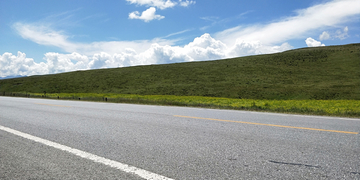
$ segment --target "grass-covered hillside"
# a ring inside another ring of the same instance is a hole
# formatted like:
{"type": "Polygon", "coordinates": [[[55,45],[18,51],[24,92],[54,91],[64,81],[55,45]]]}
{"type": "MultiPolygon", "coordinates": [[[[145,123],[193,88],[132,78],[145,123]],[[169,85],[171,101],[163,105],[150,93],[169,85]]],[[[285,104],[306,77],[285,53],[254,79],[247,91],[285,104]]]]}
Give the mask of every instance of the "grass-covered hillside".
{"type": "Polygon", "coordinates": [[[213,61],[143,66],[71,72],[51,75],[35,76],[21,78],[0,80],[0,93],[10,92],[55,93],[115,93],[124,94],[157,95],[202,96],[256,99],[347,99],[360,100],[360,44],[349,44],[351,45],[308,48],[298,49],[276,54],[252,56],[213,61]]]}

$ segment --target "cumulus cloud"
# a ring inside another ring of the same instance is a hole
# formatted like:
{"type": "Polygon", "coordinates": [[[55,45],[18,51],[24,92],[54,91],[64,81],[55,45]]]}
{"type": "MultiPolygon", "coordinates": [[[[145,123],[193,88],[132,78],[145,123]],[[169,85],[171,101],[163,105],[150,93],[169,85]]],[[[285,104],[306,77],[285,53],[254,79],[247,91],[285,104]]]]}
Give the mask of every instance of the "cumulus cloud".
{"type": "Polygon", "coordinates": [[[231,47],[229,47],[220,41],[215,39],[208,33],[196,38],[191,42],[184,46],[178,46],[162,45],[158,43],[154,43],[144,51],[138,52],[134,49],[130,48],[126,48],[124,51],[116,53],[102,52],[91,55],[86,55],[74,52],[73,53],[65,54],[50,52],[45,54],[44,57],[45,62],[37,63],[31,58],[26,58],[26,53],[18,52],[17,56],[7,53],[0,55],[0,77],[16,75],[20,75],[25,76],[39,74],[49,74],[80,70],[107,68],[122,67],[138,65],[161,64],[196,61],[213,60],[231,57],[255,54],[279,52],[291,48],[291,46],[286,43],[281,46],[265,46],[258,43],[250,43],[242,41],[231,47]]]}
{"type": "Polygon", "coordinates": [[[325,44],[323,44],[319,41],[317,41],[314,39],[310,37],[305,40],[305,41],[308,47],[312,47],[325,46],[325,44]]]}
{"type": "Polygon", "coordinates": [[[150,8],[142,12],[141,17],[140,14],[138,11],[133,12],[129,14],[129,19],[138,19],[146,21],[144,22],[149,22],[155,19],[158,20],[160,20],[166,17],[160,15],[156,15],[156,9],[154,7],[150,7],[150,8]]]}
{"type": "Polygon", "coordinates": [[[213,39],[210,34],[206,33],[200,37],[195,38],[193,42],[191,42],[187,45],[184,46],[184,51],[191,57],[195,60],[210,60],[219,59],[227,57],[226,53],[227,47],[225,44],[220,41],[213,39]]]}
{"type": "Polygon", "coordinates": [[[265,45],[263,44],[259,41],[246,41],[239,39],[238,39],[234,45],[229,49],[227,55],[230,57],[237,57],[249,55],[266,54],[275,53],[284,51],[289,50],[293,48],[290,44],[286,43],[281,44],[280,46],[272,45],[265,45]]]}
{"type": "Polygon", "coordinates": [[[138,5],[151,7],[144,11],[143,11],[141,15],[140,15],[139,11],[136,11],[129,13],[129,19],[138,19],[146,21],[144,22],[149,22],[155,19],[160,20],[166,17],[160,15],[156,15],[156,8],[163,10],[169,8],[171,8],[178,5],[184,7],[186,7],[192,4],[195,4],[195,1],[189,0],[180,0],[176,1],[168,0],[125,0],[132,4],[136,4],[138,5]]]}
{"type": "Polygon", "coordinates": [[[185,7],[189,6],[190,5],[195,3],[195,1],[187,0],[172,1],[170,0],[125,0],[127,1],[131,3],[131,4],[135,4],[145,6],[149,6],[158,8],[163,10],[164,9],[171,8],[177,5],[179,5],[185,7]]]}
{"type": "Polygon", "coordinates": [[[319,37],[319,38],[321,41],[324,40],[330,39],[330,34],[328,32],[324,31],[319,37]]]}
{"type": "Polygon", "coordinates": [[[45,74],[47,73],[46,68],[46,64],[42,62],[40,63],[35,63],[33,59],[31,58],[26,58],[26,54],[21,52],[18,52],[16,56],[11,53],[5,53],[2,55],[0,55],[0,77],[12,76],[17,75],[23,76],[39,74],[45,74]]]}
{"type": "Polygon", "coordinates": [[[46,67],[46,72],[51,74],[54,73],[69,72],[67,71],[82,70],[89,69],[88,66],[89,60],[87,56],[82,55],[78,53],[66,54],[62,54],[50,52],[46,53],[44,58],[46,61],[45,65],[46,63],[45,69],[46,67]]]}

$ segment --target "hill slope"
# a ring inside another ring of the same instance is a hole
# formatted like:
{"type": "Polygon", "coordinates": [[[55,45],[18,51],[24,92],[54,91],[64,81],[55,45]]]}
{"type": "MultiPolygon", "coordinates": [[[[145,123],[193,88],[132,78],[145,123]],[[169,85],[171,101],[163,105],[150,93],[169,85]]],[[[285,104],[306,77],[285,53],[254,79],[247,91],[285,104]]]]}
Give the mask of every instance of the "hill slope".
{"type": "Polygon", "coordinates": [[[45,91],[49,93],[119,93],[123,94],[160,95],[203,96],[257,99],[353,99],[360,100],[360,44],[352,44],[348,45],[297,49],[275,54],[252,56],[213,61],[144,66],[71,72],[51,75],[35,76],[13,79],[0,80],[0,92],[36,92],[41,93],[45,91]]]}

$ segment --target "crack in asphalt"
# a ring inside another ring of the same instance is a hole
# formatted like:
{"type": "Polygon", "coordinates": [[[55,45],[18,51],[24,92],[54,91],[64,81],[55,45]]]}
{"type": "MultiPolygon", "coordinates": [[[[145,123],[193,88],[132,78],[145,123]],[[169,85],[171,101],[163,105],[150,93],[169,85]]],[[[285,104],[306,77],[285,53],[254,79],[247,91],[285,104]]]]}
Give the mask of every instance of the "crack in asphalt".
{"type": "Polygon", "coordinates": [[[298,163],[292,163],[282,162],[269,160],[269,162],[279,164],[289,165],[302,166],[313,168],[322,168],[319,166],[309,165],[298,163]]]}

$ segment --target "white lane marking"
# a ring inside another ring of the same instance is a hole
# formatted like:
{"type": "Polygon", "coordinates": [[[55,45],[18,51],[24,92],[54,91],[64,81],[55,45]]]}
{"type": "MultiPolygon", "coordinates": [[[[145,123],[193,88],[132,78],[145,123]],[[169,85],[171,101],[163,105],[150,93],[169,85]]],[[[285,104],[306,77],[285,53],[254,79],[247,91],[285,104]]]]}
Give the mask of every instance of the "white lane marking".
{"type": "Polygon", "coordinates": [[[44,139],[25,133],[6,127],[0,125],[0,130],[2,130],[27,139],[58,149],[65,151],[83,158],[91,160],[97,163],[100,163],[123,171],[129,173],[137,175],[141,177],[142,178],[149,180],[173,180],[173,179],[144,170],[136,167],[125,164],[105,158],[86,152],[63,145],[44,139]]]}

